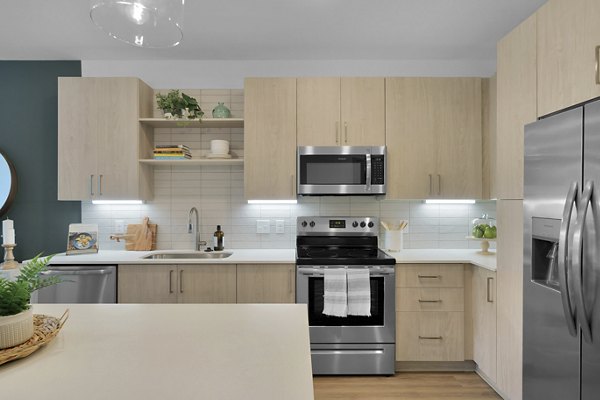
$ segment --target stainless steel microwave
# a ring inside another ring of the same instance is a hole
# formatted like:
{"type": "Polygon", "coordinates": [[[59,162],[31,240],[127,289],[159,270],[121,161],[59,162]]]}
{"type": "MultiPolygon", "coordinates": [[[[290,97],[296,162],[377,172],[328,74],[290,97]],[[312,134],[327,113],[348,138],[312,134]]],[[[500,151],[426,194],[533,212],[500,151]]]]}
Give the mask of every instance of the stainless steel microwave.
{"type": "Polygon", "coordinates": [[[297,154],[297,194],[302,195],[382,195],[386,193],[386,146],[299,146],[297,154]]]}

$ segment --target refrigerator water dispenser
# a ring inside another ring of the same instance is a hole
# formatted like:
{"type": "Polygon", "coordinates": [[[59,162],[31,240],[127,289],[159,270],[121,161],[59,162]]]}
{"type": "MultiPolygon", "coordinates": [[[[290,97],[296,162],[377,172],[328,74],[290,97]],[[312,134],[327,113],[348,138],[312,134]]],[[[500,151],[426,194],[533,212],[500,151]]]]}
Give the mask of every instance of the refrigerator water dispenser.
{"type": "Polygon", "coordinates": [[[557,219],[533,217],[532,222],[532,272],[531,281],[554,290],[559,290],[558,273],[558,245],[561,220],[557,219]]]}

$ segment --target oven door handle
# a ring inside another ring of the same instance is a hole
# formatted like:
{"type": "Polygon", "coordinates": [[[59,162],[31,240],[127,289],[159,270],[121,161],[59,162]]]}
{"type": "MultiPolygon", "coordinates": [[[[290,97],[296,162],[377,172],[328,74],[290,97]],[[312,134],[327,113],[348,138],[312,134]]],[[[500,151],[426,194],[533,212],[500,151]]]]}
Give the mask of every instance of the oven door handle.
{"type": "MultiPolygon", "coordinates": [[[[309,276],[321,277],[325,274],[324,270],[320,269],[302,269],[297,272],[302,275],[309,276]]],[[[370,270],[370,277],[380,277],[393,275],[395,272],[393,268],[383,269],[372,272],[370,270]]]]}

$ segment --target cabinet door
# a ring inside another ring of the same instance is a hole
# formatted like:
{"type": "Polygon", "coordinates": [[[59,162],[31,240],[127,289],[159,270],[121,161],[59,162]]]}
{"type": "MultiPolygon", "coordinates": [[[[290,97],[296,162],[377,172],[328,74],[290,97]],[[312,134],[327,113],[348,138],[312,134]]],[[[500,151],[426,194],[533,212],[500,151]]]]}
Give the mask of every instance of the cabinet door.
{"type": "Polygon", "coordinates": [[[249,265],[244,264],[237,267],[237,303],[295,303],[295,265],[285,264],[249,265]]]}
{"type": "Polygon", "coordinates": [[[496,383],[499,389],[511,399],[518,400],[522,399],[522,366],[523,358],[522,354],[523,328],[523,200],[498,200],[497,205],[497,224],[498,228],[497,249],[497,369],[496,383]]]}
{"type": "Polygon", "coordinates": [[[437,138],[437,152],[436,185],[438,197],[454,199],[459,198],[482,198],[482,99],[481,78],[431,78],[430,102],[423,107],[428,111],[428,118],[434,121],[437,138]]]}
{"type": "Polygon", "coordinates": [[[140,265],[119,265],[118,270],[118,303],[177,303],[177,269],[175,265],[164,265],[142,264],[140,265]]]}
{"type": "Polygon", "coordinates": [[[296,80],[292,78],[246,78],[245,83],[245,98],[244,159],[244,190],[246,199],[295,199],[296,193],[296,80]]]}
{"type": "Polygon", "coordinates": [[[97,191],[96,199],[139,199],[139,179],[138,144],[140,140],[139,124],[138,120],[139,110],[138,92],[139,80],[135,78],[97,78],[94,93],[89,95],[95,97],[96,107],[90,114],[98,115],[95,128],[98,146],[98,155],[97,170],[98,174],[97,191]]]}
{"type": "Polygon", "coordinates": [[[496,171],[496,198],[501,199],[523,199],[523,193],[524,125],[535,121],[537,117],[537,89],[536,54],[536,15],[534,14],[518,26],[499,42],[497,48],[497,102],[496,171]]]}
{"type": "Polygon", "coordinates": [[[418,199],[434,197],[433,180],[436,166],[437,148],[437,132],[443,125],[437,123],[437,118],[432,118],[430,111],[438,106],[430,105],[432,100],[429,93],[433,90],[434,81],[428,79],[414,78],[386,78],[386,132],[388,180],[387,185],[387,199],[418,199]]]}
{"type": "Polygon", "coordinates": [[[101,118],[95,111],[98,106],[98,99],[89,93],[96,93],[98,84],[97,80],[68,77],[60,77],[58,81],[58,200],[90,200],[97,192],[97,145],[96,126],[101,123],[106,117],[101,118]]]}
{"type": "Polygon", "coordinates": [[[596,0],[550,0],[538,11],[537,28],[538,47],[537,60],[538,82],[537,98],[538,102],[538,116],[542,116],[584,101],[600,96],[600,87],[595,80],[596,70],[595,49],[600,43],[600,3],[596,0]]]}
{"type": "Polygon", "coordinates": [[[341,78],[341,144],[359,146],[382,146],[386,144],[385,125],[385,83],[384,78],[341,78]]]}
{"type": "Polygon", "coordinates": [[[297,142],[298,146],[337,146],[341,145],[340,107],[340,78],[297,78],[297,142]]]}
{"type": "Polygon", "coordinates": [[[495,273],[473,265],[472,284],[472,302],[473,324],[473,358],[482,372],[494,382],[496,379],[496,303],[495,299],[496,295],[495,273]]]}
{"type": "Polygon", "coordinates": [[[177,273],[178,275],[178,285],[176,289],[179,303],[236,303],[236,264],[220,264],[216,265],[206,264],[200,264],[198,265],[179,265],[177,273]]]}

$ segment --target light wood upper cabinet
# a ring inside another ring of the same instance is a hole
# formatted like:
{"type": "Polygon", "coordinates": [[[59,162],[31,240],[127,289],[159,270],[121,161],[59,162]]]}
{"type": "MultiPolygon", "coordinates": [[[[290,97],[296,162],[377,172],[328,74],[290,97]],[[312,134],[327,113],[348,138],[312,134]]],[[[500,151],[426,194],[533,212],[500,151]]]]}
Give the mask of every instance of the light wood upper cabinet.
{"type": "Polygon", "coordinates": [[[246,199],[294,199],[296,195],[296,78],[247,78],[245,82],[244,93],[245,106],[244,153],[245,162],[244,175],[244,190],[246,199]]]}
{"type": "Polygon", "coordinates": [[[395,178],[388,180],[387,198],[394,199],[447,198],[482,198],[482,91],[480,78],[386,78],[386,140],[388,155],[388,171],[394,171],[395,178]]]}
{"type": "Polygon", "coordinates": [[[221,264],[215,265],[209,264],[167,265],[141,264],[139,265],[119,265],[118,270],[118,303],[236,303],[236,264],[221,264]]]}
{"type": "Polygon", "coordinates": [[[384,78],[347,78],[297,78],[297,137],[298,145],[305,146],[370,146],[385,145],[385,87],[384,78]]]}
{"type": "Polygon", "coordinates": [[[600,45],[600,3],[596,0],[550,0],[537,11],[537,70],[538,74],[537,89],[538,116],[542,116],[590,99],[600,96],[600,86],[596,81],[596,46],[600,45]]]}
{"type": "Polygon", "coordinates": [[[496,285],[496,273],[473,265],[472,282],[472,303],[471,307],[472,311],[473,327],[473,359],[477,364],[479,369],[491,380],[495,382],[496,376],[496,285]]]}
{"type": "Polygon", "coordinates": [[[536,40],[536,15],[534,14],[518,26],[499,42],[497,48],[497,124],[496,147],[496,199],[523,199],[523,193],[524,125],[535,121],[537,117],[537,103],[536,40]]]}
{"type": "Polygon", "coordinates": [[[152,111],[152,90],[138,78],[85,78],[63,77],[59,79],[58,102],[58,200],[120,199],[151,199],[151,180],[145,167],[138,164],[138,157],[141,129],[138,118],[150,116],[152,111]]]}
{"type": "Polygon", "coordinates": [[[279,264],[245,265],[238,265],[237,272],[237,303],[295,303],[295,264],[283,265],[279,264]]]}

